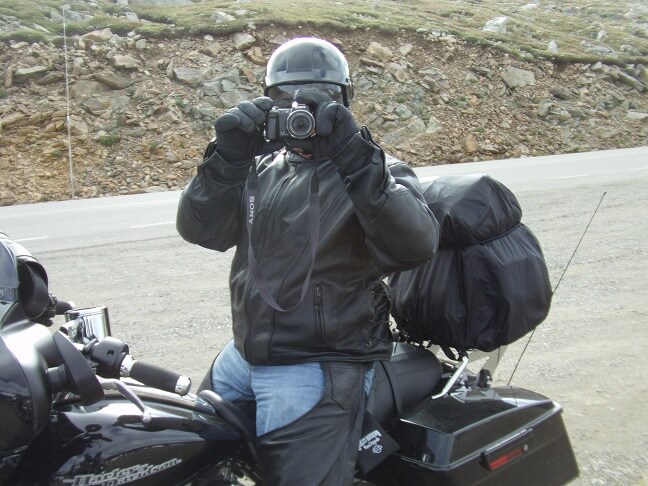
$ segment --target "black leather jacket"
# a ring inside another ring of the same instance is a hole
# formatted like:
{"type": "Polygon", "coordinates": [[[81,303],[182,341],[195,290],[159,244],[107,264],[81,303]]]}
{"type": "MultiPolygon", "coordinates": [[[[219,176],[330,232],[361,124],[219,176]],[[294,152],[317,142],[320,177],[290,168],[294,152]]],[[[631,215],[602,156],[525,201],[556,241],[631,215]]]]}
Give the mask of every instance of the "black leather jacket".
{"type": "Polygon", "coordinates": [[[409,166],[384,154],[378,146],[358,132],[335,160],[314,162],[291,153],[281,152],[256,160],[259,181],[254,213],[253,247],[262,277],[267,281],[273,297],[287,312],[276,311],[264,301],[249,274],[247,216],[243,196],[248,167],[235,166],[223,161],[212,142],[206,151],[204,161],[182,194],[177,215],[177,230],[185,240],[220,252],[237,246],[231,267],[230,282],[234,338],[237,349],[250,364],[283,364],[313,361],[367,361],[389,357],[388,302],[381,280],[389,272],[411,268],[431,258],[438,245],[438,223],[422,198],[418,180],[409,166]],[[304,280],[311,266],[309,210],[309,186],[315,169],[319,176],[320,235],[308,291],[298,306],[304,280]]]}

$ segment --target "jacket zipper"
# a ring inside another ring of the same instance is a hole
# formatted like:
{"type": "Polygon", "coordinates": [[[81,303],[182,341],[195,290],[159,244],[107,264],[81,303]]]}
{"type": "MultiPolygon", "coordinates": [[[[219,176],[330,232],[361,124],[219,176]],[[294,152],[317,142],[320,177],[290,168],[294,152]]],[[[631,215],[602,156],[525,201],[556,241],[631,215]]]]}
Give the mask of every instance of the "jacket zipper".
{"type": "Polygon", "coordinates": [[[314,300],[314,304],[316,323],[316,332],[319,343],[324,344],[324,337],[325,333],[324,318],[322,307],[322,290],[321,286],[318,282],[314,287],[315,293],[314,300]]]}

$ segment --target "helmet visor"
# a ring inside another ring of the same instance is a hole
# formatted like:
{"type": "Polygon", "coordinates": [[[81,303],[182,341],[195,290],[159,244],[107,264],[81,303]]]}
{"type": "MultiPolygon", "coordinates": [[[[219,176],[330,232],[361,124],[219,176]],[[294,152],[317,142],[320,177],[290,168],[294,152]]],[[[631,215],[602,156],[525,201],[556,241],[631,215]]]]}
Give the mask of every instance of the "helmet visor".
{"type": "Polygon", "coordinates": [[[329,83],[301,83],[299,84],[284,84],[272,86],[266,89],[266,95],[272,99],[278,107],[290,107],[294,97],[295,91],[300,90],[312,90],[321,92],[327,95],[333,101],[344,104],[344,97],[342,91],[342,87],[338,85],[329,83]]]}

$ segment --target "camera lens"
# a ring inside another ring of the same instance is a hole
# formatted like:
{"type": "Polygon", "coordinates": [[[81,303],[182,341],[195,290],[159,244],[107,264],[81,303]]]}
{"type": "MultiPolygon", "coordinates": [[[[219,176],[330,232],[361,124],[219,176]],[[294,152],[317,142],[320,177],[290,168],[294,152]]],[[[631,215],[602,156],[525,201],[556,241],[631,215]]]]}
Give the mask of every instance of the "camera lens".
{"type": "Polygon", "coordinates": [[[299,139],[304,139],[310,137],[315,131],[315,121],[313,115],[308,110],[302,109],[298,109],[292,111],[288,116],[286,122],[286,128],[289,135],[294,138],[299,139]]]}

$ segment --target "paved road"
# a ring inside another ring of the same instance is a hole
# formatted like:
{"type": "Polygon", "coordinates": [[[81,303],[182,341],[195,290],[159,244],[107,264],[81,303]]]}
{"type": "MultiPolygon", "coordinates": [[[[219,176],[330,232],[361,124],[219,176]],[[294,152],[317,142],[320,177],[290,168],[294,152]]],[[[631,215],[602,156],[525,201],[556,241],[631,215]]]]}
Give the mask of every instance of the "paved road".
{"type": "MultiPolygon", "coordinates": [[[[99,244],[144,240],[151,238],[175,235],[174,221],[179,192],[169,192],[23,205],[0,208],[0,230],[25,243],[34,251],[46,251],[93,246],[99,244]]],[[[645,177],[648,173],[648,147],[576,154],[425,167],[417,169],[418,176],[423,180],[446,174],[460,174],[486,172],[505,183],[514,191],[556,189],[585,184],[603,184],[645,177]]]]}
{"type": "MultiPolygon", "coordinates": [[[[511,383],[545,394],[563,405],[566,424],[581,468],[581,477],[575,484],[648,485],[648,352],[648,237],[648,148],[423,168],[417,170],[423,180],[443,174],[486,172],[506,183],[517,194],[524,211],[523,221],[534,231],[542,245],[555,287],[602,196],[606,195],[556,293],[548,319],[538,328],[511,383]]],[[[74,300],[80,307],[101,304],[109,306],[114,333],[128,343],[135,356],[190,375],[194,381],[201,379],[216,353],[231,337],[227,278],[232,254],[211,252],[183,242],[174,231],[177,192],[0,208],[0,230],[23,242],[48,269],[51,289],[60,297],[74,300]]],[[[510,345],[496,377],[496,384],[507,383],[526,340],[510,345]]]]}

